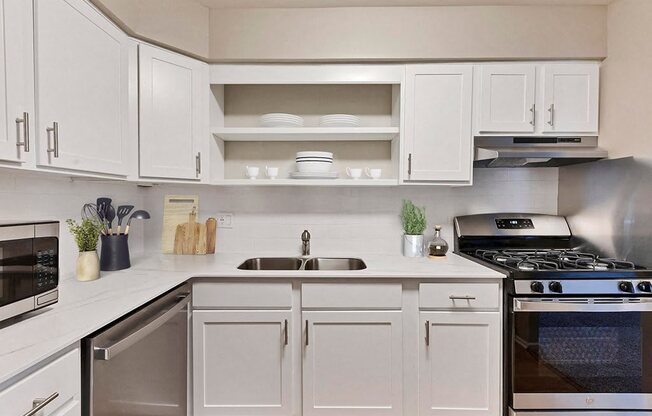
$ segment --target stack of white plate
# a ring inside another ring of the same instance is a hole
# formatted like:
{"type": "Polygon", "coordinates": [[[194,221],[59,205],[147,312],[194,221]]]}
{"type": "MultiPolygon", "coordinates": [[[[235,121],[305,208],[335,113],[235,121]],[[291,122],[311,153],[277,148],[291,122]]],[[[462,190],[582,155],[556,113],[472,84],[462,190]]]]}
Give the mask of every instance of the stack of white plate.
{"type": "Polygon", "coordinates": [[[270,114],[265,114],[260,117],[260,121],[262,126],[267,127],[300,127],[304,125],[304,121],[302,117],[295,115],[283,113],[268,113],[270,114]]]}
{"type": "Polygon", "coordinates": [[[297,172],[291,174],[292,177],[298,179],[314,179],[337,178],[337,172],[330,172],[333,164],[333,155],[331,152],[311,151],[304,151],[302,152],[297,152],[296,157],[297,172]]]}
{"type": "Polygon", "coordinates": [[[357,127],[360,125],[360,121],[359,117],[353,115],[345,114],[332,114],[328,115],[321,116],[319,122],[320,126],[327,127],[357,127]]]}

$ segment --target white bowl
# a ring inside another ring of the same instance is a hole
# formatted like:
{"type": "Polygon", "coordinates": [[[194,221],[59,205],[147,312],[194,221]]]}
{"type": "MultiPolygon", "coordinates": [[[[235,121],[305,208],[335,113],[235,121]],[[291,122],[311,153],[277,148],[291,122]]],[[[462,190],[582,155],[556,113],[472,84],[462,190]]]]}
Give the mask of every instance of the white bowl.
{"type": "Polygon", "coordinates": [[[298,172],[305,173],[325,173],[330,172],[333,163],[319,162],[298,162],[296,164],[298,172]]]}
{"type": "Polygon", "coordinates": [[[296,158],[303,157],[313,157],[328,158],[332,159],[333,157],[333,153],[331,152],[315,151],[301,151],[296,153],[296,158]]]}

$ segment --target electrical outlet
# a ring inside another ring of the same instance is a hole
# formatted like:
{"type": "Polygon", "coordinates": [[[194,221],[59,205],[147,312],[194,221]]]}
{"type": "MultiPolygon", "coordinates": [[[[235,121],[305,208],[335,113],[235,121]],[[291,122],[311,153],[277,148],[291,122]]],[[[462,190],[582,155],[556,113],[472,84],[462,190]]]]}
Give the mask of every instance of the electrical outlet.
{"type": "Polygon", "coordinates": [[[218,213],[216,217],[217,223],[217,228],[232,228],[233,224],[233,219],[234,215],[231,213],[218,213]]]}

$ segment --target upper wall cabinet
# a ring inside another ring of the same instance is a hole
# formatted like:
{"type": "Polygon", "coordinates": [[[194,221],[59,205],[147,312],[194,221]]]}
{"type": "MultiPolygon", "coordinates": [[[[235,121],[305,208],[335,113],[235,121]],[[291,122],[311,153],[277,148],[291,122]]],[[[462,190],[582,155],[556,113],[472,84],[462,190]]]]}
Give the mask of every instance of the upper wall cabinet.
{"type": "Polygon", "coordinates": [[[403,181],[407,183],[414,182],[434,182],[452,184],[467,184],[471,182],[472,168],[472,82],[473,66],[467,65],[425,64],[427,65],[408,65],[406,72],[404,148],[403,157],[403,181]]]}
{"type": "Polygon", "coordinates": [[[205,158],[208,153],[203,148],[208,146],[208,141],[210,136],[208,124],[209,109],[208,93],[209,95],[208,65],[199,61],[152,46],[141,44],[139,48],[140,122],[140,177],[198,180],[202,178],[202,152],[205,158]]]}
{"type": "Polygon", "coordinates": [[[34,141],[30,134],[34,129],[34,88],[32,2],[23,0],[0,0],[0,98],[0,135],[0,160],[15,162],[25,162],[33,160],[34,148],[34,141]]]}
{"type": "Polygon", "coordinates": [[[588,135],[598,135],[599,91],[599,62],[584,63],[536,64],[485,64],[476,66],[474,100],[475,104],[475,135],[517,135],[521,136],[536,135],[555,135],[559,136],[588,135]]]}
{"type": "Polygon", "coordinates": [[[129,62],[136,57],[127,36],[84,0],[35,0],[36,75],[37,87],[36,92],[38,116],[38,164],[44,166],[123,176],[128,174],[129,106],[129,62]]]}

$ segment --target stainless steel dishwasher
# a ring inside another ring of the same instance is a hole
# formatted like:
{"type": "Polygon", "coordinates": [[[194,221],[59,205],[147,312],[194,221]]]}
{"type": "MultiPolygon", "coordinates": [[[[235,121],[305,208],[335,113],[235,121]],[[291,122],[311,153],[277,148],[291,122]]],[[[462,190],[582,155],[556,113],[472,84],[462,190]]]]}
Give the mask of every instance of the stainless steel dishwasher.
{"type": "Polygon", "coordinates": [[[118,321],[102,329],[82,340],[82,369],[83,375],[82,414],[90,416],[187,416],[189,303],[191,298],[190,285],[184,284],[164,294],[118,321]]]}

